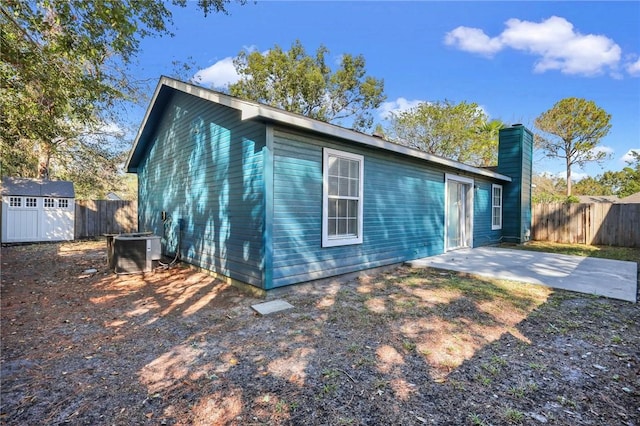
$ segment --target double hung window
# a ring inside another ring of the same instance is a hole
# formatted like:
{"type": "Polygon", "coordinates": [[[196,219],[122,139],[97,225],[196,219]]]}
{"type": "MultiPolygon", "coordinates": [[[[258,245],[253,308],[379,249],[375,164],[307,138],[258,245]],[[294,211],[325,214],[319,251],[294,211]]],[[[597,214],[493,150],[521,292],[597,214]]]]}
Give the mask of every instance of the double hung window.
{"type": "Polygon", "coordinates": [[[503,197],[502,190],[502,186],[494,184],[492,186],[492,230],[498,230],[502,228],[502,201],[503,197]]]}
{"type": "Polygon", "coordinates": [[[323,247],[328,247],[362,243],[363,237],[363,175],[364,157],[360,155],[324,148],[323,153],[323,220],[322,243],[323,247]]]}

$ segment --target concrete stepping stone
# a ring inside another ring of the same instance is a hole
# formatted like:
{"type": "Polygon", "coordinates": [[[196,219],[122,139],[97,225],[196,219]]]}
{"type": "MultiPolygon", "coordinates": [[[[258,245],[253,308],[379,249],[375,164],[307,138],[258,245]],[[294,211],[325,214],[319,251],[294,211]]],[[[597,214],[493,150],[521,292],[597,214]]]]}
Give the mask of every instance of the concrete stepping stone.
{"type": "Polygon", "coordinates": [[[294,306],[283,300],[275,300],[266,302],[253,305],[250,307],[261,315],[266,315],[277,312],[293,308],[294,306]]]}

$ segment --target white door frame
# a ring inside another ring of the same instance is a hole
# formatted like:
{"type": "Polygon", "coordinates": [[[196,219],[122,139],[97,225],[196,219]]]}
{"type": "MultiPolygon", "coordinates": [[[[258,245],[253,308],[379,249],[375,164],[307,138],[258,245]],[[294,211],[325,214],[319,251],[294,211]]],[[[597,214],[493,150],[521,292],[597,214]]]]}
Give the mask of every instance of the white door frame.
{"type": "Polygon", "coordinates": [[[445,183],[444,192],[445,196],[444,213],[444,252],[466,247],[473,248],[473,242],[474,196],[474,188],[475,186],[474,179],[447,173],[445,176],[445,183]],[[465,227],[466,237],[462,246],[449,248],[448,245],[448,213],[449,193],[448,186],[450,181],[453,181],[464,184],[467,188],[466,194],[465,213],[466,216],[463,225],[465,227]]]}

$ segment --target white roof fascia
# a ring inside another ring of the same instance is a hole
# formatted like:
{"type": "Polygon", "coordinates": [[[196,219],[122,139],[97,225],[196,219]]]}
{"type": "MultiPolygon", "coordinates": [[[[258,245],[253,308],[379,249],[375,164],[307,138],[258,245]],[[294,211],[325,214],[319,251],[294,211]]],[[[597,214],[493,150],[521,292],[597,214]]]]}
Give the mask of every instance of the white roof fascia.
{"type": "Polygon", "coordinates": [[[513,181],[510,177],[485,169],[472,166],[387,141],[381,138],[305,117],[265,105],[239,99],[204,88],[163,76],[159,82],[135,141],[133,152],[149,115],[162,84],[175,89],[240,111],[242,120],[246,120],[260,117],[289,125],[356,142],[373,147],[429,161],[438,164],[471,173],[510,182],[513,181]]]}
{"type": "Polygon", "coordinates": [[[146,110],[144,117],[138,130],[131,149],[127,158],[125,165],[125,170],[127,170],[138,145],[141,136],[157,98],[166,77],[162,76],[155,89],[152,97],[146,110]]]}
{"type": "Polygon", "coordinates": [[[310,119],[278,110],[274,110],[270,108],[265,109],[260,108],[259,116],[265,118],[329,135],[334,136],[338,138],[350,140],[374,147],[401,154],[419,158],[432,162],[476,174],[482,175],[507,181],[512,181],[510,177],[488,170],[468,165],[434,155],[397,144],[386,141],[384,139],[337,126],[332,124],[310,119]]]}

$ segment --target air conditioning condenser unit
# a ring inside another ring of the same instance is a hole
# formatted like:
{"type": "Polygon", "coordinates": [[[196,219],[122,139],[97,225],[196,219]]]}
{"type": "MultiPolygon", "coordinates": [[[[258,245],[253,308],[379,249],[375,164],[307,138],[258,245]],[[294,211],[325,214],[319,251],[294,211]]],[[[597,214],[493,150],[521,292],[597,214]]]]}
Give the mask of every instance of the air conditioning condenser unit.
{"type": "Polygon", "coordinates": [[[115,237],[113,243],[113,261],[114,269],[117,274],[129,274],[151,272],[156,264],[161,258],[161,249],[160,236],[146,234],[121,234],[115,237]]]}

